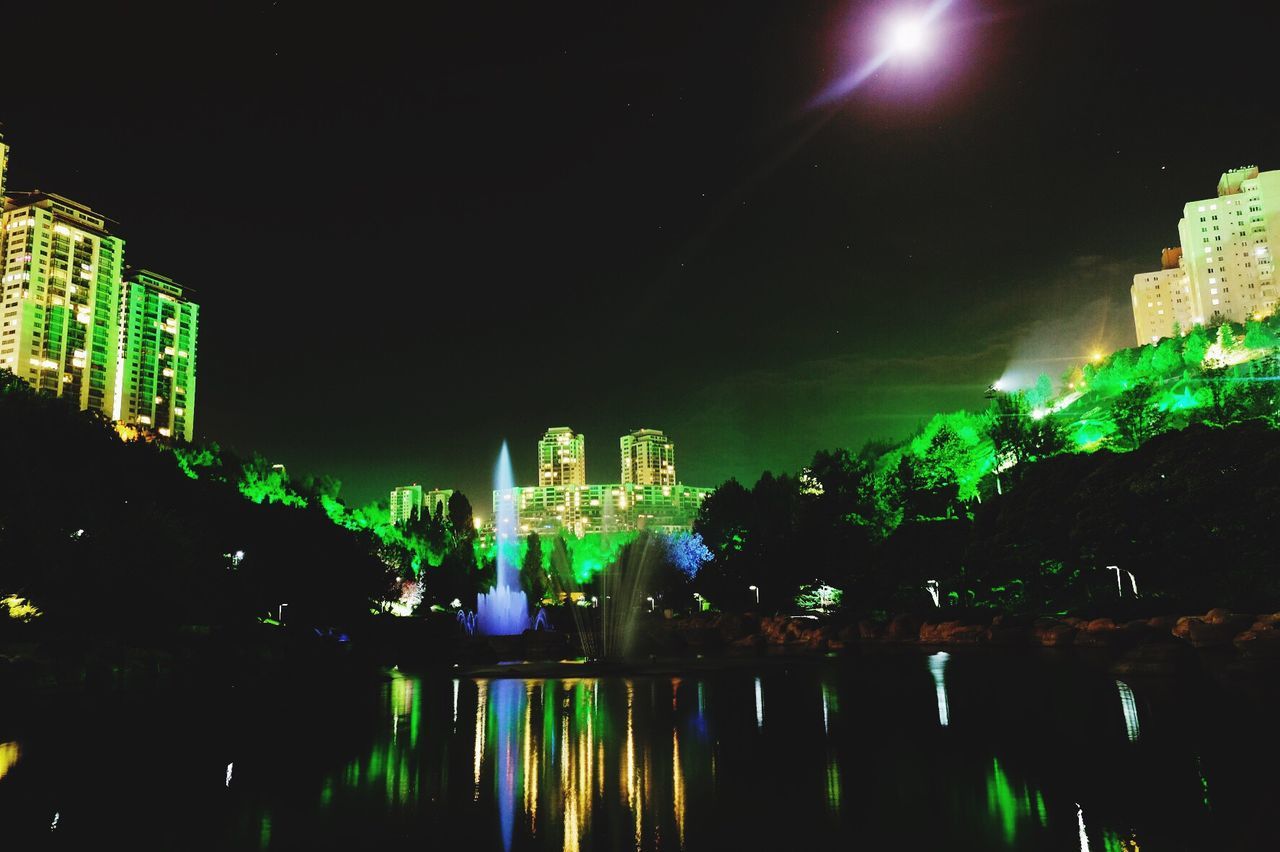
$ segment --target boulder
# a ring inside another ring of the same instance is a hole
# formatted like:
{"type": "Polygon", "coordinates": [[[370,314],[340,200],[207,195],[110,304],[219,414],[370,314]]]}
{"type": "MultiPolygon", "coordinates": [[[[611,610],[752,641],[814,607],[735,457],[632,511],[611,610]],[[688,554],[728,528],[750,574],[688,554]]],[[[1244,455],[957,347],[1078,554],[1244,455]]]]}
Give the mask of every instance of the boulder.
{"type": "Polygon", "coordinates": [[[1182,616],[1177,619],[1170,632],[1174,636],[1181,639],[1190,639],[1190,626],[1192,621],[1203,622],[1199,617],[1191,616],[1182,616]]]}
{"type": "Polygon", "coordinates": [[[988,626],[983,624],[967,623],[956,621],[946,621],[942,622],[922,625],[919,634],[920,642],[928,644],[972,644],[986,641],[988,637],[988,626]]]}
{"type": "Polygon", "coordinates": [[[904,613],[896,616],[889,622],[884,635],[885,639],[891,641],[916,641],[919,637],[921,625],[921,621],[917,616],[904,613]]]}
{"type": "Polygon", "coordinates": [[[1240,631],[1238,625],[1227,622],[1223,623],[1212,623],[1198,619],[1194,619],[1188,622],[1188,637],[1192,645],[1197,648],[1225,647],[1231,645],[1236,636],[1240,631]]]}
{"type": "Polygon", "coordinates": [[[1063,621],[1051,619],[1037,620],[1032,626],[1031,637],[1033,641],[1043,646],[1052,647],[1070,644],[1074,639],[1077,633],[1076,627],[1063,621]]]}
{"type": "Polygon", "coordinates": [[[1245,657],[1271,659],[1280,657],[1280,630],[1268,626],[1261,629],[1249,629],[1240,633],[1233,639],[1233,643],[1237,650],[1245,657]]]}
{"type": "Polygon", "coordinates": [[[1109,618],[1099,618],[1079,624],[1073,643],[1080,646],[1097,647],[1108,647],[1116,642],[1121,635],[1114,621],[1109,618]]]}

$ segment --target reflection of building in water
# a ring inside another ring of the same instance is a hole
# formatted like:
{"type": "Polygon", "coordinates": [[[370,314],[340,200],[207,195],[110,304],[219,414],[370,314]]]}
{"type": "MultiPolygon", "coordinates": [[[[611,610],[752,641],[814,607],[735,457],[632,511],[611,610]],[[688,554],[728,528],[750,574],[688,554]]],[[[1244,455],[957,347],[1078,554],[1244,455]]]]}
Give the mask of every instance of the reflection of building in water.
{"type": "Polygon", "coordinates": [[[383,691],[385,729],[369,751],[324,779],[319,802],[325,808],[374,796],[384,798],[391,811],[416,812],[447,821],[461,808],[481,808],[493,815],[488,825],[475,826],[484,838],[501,835],[504,848],[534,846],[573,850],[589,845],[602,824],[621,828],[621,846],[643,848],[679,848],[687,838],[687,808],[691,784],[715,783],[714,745],[697,721],[705,709],[704,684],[678,680],[599,680],[447,679],[429,682],[393,675],[383,691]],[[450,778],[450,764],[463,773],[450,778]],[[437,763],[450,752],[457,757],[437,763]]]}

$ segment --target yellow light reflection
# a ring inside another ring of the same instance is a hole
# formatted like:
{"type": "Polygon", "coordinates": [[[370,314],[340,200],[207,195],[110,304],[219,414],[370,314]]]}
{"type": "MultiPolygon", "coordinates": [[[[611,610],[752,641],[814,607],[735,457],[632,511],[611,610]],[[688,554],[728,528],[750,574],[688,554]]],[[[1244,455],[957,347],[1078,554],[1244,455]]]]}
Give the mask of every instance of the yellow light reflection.
{"type": "Polygon", "coordinates": [[[526,705],[522,765],[524,806],[529,816],[530,831],[536,834],[537,803],[537,766],[533,759],[532,715],[533,695],[533,682],[526,682],[526,705]]]}
{"type": "Polygon", "coordinates": [[[19,760],[21,753],[21,749],[18,742],[6,742],[0,744],[0,779],[3,779],[8,772],[19,760]]]}
{"type": "Polygon", "coordinates": [[[477,687],[478,692],[474,742],[474,766],[473,770],[474,782],[473,801],[479,801],[479,792],[482,762],[484,747],[484,725],[486,712],[487,686],[487,680],[477,680],[477,687]]]}
{"type": "Polygon", "coordinates": [[[678,729],[673,727],[673,755],[672,759],[673,785],[673,807],[679,841],[680,845],[683,849],[685,837],[685,791],[679,745],[678,729]]]}

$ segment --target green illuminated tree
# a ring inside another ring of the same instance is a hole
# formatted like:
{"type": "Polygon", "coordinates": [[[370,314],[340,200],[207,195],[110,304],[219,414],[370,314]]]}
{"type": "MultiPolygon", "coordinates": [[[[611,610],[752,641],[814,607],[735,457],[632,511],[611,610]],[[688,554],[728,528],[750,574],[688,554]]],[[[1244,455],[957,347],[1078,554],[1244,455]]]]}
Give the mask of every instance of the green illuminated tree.
{"type": "Polygon", "coordinates": [[[1277,339],[1268,326],[1261,322],[1252,320],[1246,324],[1244,339],[1244,347],[1251,349],[1270,349],[1276,346],[1277,339]]]}
{"type": "Polygon", "coordinates": [[[1183,360],[1185,365],[1194,369],[1201,366],[1211,341],[1202,326],[1196,324],[1183,340],[1183,360]]]}
{"type": "Polygon", "coordinates": [[[1122,444],[1131,449],[1135,449],[1150,438],[1164,430],[1167,418],[1154,401],[1155,389],[1153,385],[1147,382],[1141,382],[1121,392],[1114,400],[1111,407],[1113,421],[1122,444]]]}
{"type": "Polygon", "coordinates": [[[1032,417],[1024,393],[998,393],[992,403],[987,427],[997,465],[1004,464],[1012,465],[1011,478],[1015,478],[1021,474],[1017,469],[1026,462],[1042,459],[1063,451],[1066,446],[1066,440],[1055,420],[1050,416],[1032,417]]]}
{"type": "Polygon", "coordinates": [[[1167,378],[1181,372],[1183,365],[1181,346],[1181,341],[1176,331],[1174,337],[1164,339],[1156,346],[1151,365],[1153,373],[1158,377],[1167,378]]]}

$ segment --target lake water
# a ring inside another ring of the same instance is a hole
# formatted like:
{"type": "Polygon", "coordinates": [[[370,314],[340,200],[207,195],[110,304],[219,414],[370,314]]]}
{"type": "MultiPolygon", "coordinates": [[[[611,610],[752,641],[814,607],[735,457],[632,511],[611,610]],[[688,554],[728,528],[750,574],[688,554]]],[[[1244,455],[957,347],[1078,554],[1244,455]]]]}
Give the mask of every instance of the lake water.
{"type": "Polygon", "coordinates": [[[277,690],[199,692],[159,686],[0,714],[0,843],[4,849],[302,849],[617,850],[640,849],[1092,850],[1096,852],[1278,848],[1272,825],[1279,796],[1275,679],[1255,676],[1235,682],[1207,676],[1122,680],[1054,656],[984,650],[941,656],[912,651],[827,661],[763,661],[673,675],[513,678],[392,674],[386,681],[342,687],[320,680],[277,690]]]}

